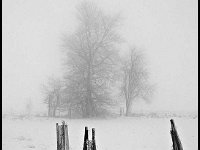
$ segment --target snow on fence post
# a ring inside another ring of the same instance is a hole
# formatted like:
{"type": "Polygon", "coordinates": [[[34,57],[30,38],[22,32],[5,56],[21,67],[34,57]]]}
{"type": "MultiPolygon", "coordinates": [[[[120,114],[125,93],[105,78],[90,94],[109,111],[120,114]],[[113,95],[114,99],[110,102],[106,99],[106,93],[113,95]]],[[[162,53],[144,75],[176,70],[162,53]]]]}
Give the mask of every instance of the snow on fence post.
{"type": "Polygon", "coordinates": [[[173,150],[183,150],[182,145],[177,132],[174,121],[173,119],[170,120],[171,124],[171,131],[170,131],[173,144],[173,150]]]}
{"type": "Polygon", "coordinates": [[[68,130],[67,126],[63,120],[62,125],[58,125],[58,123],[56,123],[56,127],[57,139],[57,150],[69,150],[69,141],[68,134],[68,130]]]}

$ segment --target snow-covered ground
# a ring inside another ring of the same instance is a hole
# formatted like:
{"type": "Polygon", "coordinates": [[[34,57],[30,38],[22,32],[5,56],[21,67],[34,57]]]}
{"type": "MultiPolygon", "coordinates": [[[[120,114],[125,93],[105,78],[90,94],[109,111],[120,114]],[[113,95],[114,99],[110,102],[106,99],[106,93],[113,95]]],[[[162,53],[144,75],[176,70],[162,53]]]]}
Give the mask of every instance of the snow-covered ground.
{"type": "MultiPolygon", "coordinates": [[[[170,133],[170,118],[162,118],[128,117],[120,117],[122,118],[104,119],[70,119],[65,119],[68,125],[69,130],[69,134],[70,150],[80,150],[82,149],[84,133],[84,126],[89,126],[89,134],[91,139],[91,129],[93,126],[96,130],[96,141],[98,150],[172,150],[172,145],[170,133]]],[[[63,119],[34,118],[30,119],[20,119],[2,118],[2,146],[3,150],[56,150],[56,122],[61,123],[63,119]]],[[[175,122],[184,150],[198,150],[198,118],[173,118],[175,122]]]]}

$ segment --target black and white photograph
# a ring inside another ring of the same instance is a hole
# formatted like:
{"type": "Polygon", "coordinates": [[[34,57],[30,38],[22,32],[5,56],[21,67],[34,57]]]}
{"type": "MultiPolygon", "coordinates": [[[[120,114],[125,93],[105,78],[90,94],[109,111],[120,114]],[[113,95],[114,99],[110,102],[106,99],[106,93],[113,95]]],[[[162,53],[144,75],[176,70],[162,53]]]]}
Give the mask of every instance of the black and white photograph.
{"type": "Polygon", "coordinates": [[[2,150],[198,150],[198,0],[2,0],[2,150]]]}

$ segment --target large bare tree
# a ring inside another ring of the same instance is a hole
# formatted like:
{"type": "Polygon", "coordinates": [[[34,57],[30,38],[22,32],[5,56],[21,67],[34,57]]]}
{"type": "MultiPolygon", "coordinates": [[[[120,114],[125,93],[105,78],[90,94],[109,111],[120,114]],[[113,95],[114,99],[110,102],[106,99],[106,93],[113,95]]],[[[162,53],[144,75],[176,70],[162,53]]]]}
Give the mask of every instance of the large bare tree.
{"type": "Polygon", "coordinates": [[[79,24],[73,35],[67,36],[64,41],[64,51],[67,57],[66,60],[65,65],[67,69],[67,72],[65,76],[66,82],[66,89],[67,101],[70,106],[74,111],[78,111],[83,117],[90,117],[98,115],[106,110],[106,108],[111,102],[109,95],[109,84],[112,80],[114,75],[114,67],[116,64],[116,60],[118,56],[116,45],[121,41],[121,39],[117,31],[117,28],[119,24],[119,15],[113,16],[108,16],[94,4],[88,2],[84,2],[79,5],[77,13],[77,17],[79,24]]]}
{"type": "Polygon", "coordinates": [[[123,82],[122,83],[122,92],[125,98],[126,109],[126,113],[127,117],[130,113],[133,100],[134,101],[137,99],[149,100],[153,93],[153,84],[152,86],[149,82],[149,77],[147,69],[145,64],[146,64],[144,60],[144,54],[136,49],[137,48],[131,48],[129,52],[127,57],[122,61],[123,82]]]}

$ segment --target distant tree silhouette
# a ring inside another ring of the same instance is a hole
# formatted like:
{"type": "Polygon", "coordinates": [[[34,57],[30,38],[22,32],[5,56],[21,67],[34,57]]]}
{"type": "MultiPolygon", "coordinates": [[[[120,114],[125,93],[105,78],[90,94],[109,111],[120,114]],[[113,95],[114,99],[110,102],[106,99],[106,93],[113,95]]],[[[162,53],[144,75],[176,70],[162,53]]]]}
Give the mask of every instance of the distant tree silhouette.
{"type": "Polygon", "coordinates": [[[122,68],[123,78],[121,91],[125,98],[126,110],[126,115],[129,115],[131,106],[132,106],[132,102],[136,100],[137,98],[141,98],[145,100],[148,100],[152,94],[153,92],[153,85],[149,84],[148,77],[148,72],[145,65],[144,60],[144,55],[139,51],[134,48],[132,49],[130,49],[128,56],[122,62],[122,68]]]}

